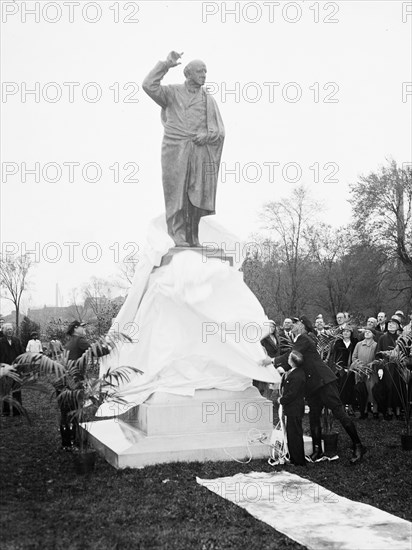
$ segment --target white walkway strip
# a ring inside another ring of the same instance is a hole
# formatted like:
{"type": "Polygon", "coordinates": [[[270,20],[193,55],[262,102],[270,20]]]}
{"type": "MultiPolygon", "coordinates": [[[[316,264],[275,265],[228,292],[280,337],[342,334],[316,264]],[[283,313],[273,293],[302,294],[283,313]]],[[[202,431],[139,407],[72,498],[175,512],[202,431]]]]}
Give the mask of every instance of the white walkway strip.
{"type": "Polygon", "coordinates": [[[412,523],[368,505],[344,498],[311,481],[286,472],[266,473],[253,472],[249,474],[238,474],[232,477],[219,478],[211,480],[203,480],[197,477],[197,482],[213,492],[245,509],[256,518],[265,522],[280,532],[310,549],[317,550],[412,550],[412,523]]]}

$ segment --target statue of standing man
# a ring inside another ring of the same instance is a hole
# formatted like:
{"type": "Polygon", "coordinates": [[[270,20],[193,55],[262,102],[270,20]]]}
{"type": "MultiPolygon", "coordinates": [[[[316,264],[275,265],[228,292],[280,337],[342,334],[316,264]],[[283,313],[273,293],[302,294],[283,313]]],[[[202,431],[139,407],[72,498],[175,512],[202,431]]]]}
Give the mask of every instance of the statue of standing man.
{"type": "Polygon", "coordinates": [[[215,213],[215,200],[218,174],[224,139],[224,126],[216,102],[203,88],[207,71],[205,63],[199,60],[191,61],[184,69],[185,82],[183,84],[163,86],[160,82],[170,68],[181,64],[178,61],[182,55],[172,50],[164,62],[159,62],[143,81],[143,90],[162,108],[161,115],[164,131],[162,147],[162,178],[166,210],[166,219],[168,232],[178,247],[199,246],[198,229],[201,217],[215,213]]]}

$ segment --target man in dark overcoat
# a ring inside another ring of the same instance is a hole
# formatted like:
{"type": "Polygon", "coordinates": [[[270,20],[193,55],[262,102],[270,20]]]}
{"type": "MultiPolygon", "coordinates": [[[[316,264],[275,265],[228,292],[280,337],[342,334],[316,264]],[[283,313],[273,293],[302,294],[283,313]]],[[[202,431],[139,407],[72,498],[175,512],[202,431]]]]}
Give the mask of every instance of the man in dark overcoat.
{"type": "MultiPolygon", "coordinates": [[[[295,337],[292,350],[300,352],[303,357],[303,369],[306,375],[305,396],[310,409],[309,414],[310,425],[313,447],[312,461],[316,461],[322,458],[321,437],[321,415],[323,407],[330,409],[335,418],[339,420],[351,439],[353,446],[353,455],[351,459],[352,465],[360,462],[366,450],[361,443],[354,422],[345,412],[344,407],[340,399],[335,375],[327,364],[323,362],[317,350],[315,340],[307,334],[314,331],[308,317],[302,316],[298,318],[293,318],[293,324],[292,331],[295,337]]],[[[282,372],[290,369],[288,362],[289,352],[272,359],[272,364],[282,372]]]]}
{"type": "MultiPolygon", "coordinates": [[[[24,353],[23,347],[19,338],[14,335],[14,328],[12,323],[4,323],[2,328],[3,332],[3,335],[0,339],[0,363],[11,365],[18,356],[24,353]]],[[[12,416],[18,416],[20,413],[15,406],[10,409],[9,403],[5,402],[3,404],[3,414],[7,416],[12,412],[12,416]]],[[[13,391],[12,397],[22,404],[22,397],[21,390],[13,391]]]]}

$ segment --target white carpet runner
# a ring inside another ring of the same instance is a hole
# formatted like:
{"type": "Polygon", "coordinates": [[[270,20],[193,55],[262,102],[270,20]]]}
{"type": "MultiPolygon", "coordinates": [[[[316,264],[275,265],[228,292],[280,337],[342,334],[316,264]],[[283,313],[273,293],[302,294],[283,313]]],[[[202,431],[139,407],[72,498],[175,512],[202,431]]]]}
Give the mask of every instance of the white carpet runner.
{"type": "Polygon", "coordinates": [[[253,516],[310,549],[317,550],[412,550],[412,523],[371,506],[344,498],[307,479],[283,471],[274,473],[263,473],[255,472],[210,480],[197,479],[198,483],[215,493],[245,509],[253,516]]]}

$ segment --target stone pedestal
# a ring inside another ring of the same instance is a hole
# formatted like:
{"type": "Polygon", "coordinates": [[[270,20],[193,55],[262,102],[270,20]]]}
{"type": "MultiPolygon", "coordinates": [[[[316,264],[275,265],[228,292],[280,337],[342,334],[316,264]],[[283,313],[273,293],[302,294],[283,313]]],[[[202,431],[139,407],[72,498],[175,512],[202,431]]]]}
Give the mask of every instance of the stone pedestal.
{"type": "Polygon", "coordinates": [[[129,467],[140,468],[145,466],[178,461],[194,461],[247,460],[251,455],[253,459],[269,457],[269,443],[273,425],[273,415],[272,402],[263,398],[255,387],[250,387],[242,392],[228,392],[221,390],[196,390],[194,397],[188,397],[156,392],[143,404],[130,410],[120,417],[93,422],[84,427],[88,432],[93,446],[102,453],[108,462],[118,469],[129,467]]]}

